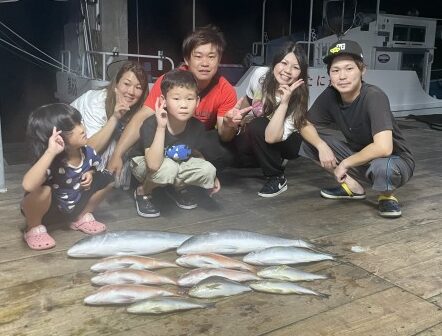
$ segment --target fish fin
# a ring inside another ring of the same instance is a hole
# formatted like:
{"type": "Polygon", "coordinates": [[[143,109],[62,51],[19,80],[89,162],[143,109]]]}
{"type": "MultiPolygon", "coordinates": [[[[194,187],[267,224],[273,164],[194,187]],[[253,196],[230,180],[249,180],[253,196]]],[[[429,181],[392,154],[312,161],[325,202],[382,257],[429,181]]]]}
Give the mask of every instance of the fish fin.
{"type": "Polygon", "coordinates": [[[129,295],[121,295],[120,298],[119,303],[133,303],[134,301],[134,297],[129,295]]]}
{"type": "Polygon", "coordinates": [[[236,254],[238,250],[237,246],[233,246],[234,245],[230,246],[223,246],[223,249],[226,250],[222,253],[229,254],[236,254]]]}
{"type": "Polygon", "coordinates": [[[184,296],[188,295],[188,293],[190,289],[190,288],[179,287],[176,291],[178,297],[179,296],[184,296]]]}

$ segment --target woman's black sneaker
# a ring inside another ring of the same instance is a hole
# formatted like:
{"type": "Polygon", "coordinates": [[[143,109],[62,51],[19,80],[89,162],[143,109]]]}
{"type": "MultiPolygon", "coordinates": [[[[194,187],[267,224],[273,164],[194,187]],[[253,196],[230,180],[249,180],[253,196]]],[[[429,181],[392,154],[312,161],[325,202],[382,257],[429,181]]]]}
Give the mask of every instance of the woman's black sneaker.
{"type": "Polygon", "coordinates": [[[268,177],[267,181],[262,188],[258,194],[259,196],[268,198],[270,197],[274,197],[278,195],[287,190],[287,179],[283,176],[274,176],[272,177],[268,177]]]}

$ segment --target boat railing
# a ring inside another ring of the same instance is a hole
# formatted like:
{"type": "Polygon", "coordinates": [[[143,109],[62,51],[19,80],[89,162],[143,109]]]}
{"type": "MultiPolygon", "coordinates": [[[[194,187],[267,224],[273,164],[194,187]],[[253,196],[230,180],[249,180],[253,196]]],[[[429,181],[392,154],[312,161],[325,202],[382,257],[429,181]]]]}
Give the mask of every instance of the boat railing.
{"type": "Polygon", "coordinates": [[[62,71],[67,72],[71,72],[71,52],[68,50],[61,50],[60,52],[62,67],[62,71]],[[66,61],[67,59],[67,63],[66,65],[66,61]]]}
{"type": "MultiPolygon", "coordinates": [[[[97,55],[101,57],[102,72],[100,80],[106,81],[106,67],[112,62],[112,58],[119,57],[126,57],[148,59],[153,59],[158,61],[158,70],[163,70],[163,62],[166,61],[170,63],[171,69],[175,68],[174,61],[169,57],[163,55],[163,51],[159,50],[157,55],[132,54],[128,53],[121,53],[117,51],[110,52],[94,51],[86,51],[81,57],[81,76],[86,78],[90,78],[91,71],[86,65],[87,60],[90,55],[97,55]]],[[[61,61],[63,65],[63,72],[73,72],[71,66],[71,52],[68,50],[61,50],[61,61]]]]}

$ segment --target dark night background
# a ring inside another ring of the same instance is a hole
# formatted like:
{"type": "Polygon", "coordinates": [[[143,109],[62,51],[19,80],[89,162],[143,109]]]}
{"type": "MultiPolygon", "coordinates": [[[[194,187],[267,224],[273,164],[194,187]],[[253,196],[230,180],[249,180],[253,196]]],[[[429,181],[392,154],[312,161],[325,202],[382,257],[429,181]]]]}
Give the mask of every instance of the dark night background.
{"type": "MultiPolygon", "coordinates": [[[[54,102],[55,82],[55,69],[21,54],[0,42],[0,106],[3,142],[20,142],[24,140],[24,129],[27,116],[31,110],[43,104],[54,102]]],[[[0,3],[0,21],[29,41],[56,59],[60,59],[59,52],[63,47],[63,27],[66,23],[77,21],[79,14],[77,1],[33,0],[22,0],[11,3],[0,3]]],[[[225,35],[228,45],[222,63],[242,63],[245,55],[251,51],[252,43],[261,39],[261,26],[262,0],[196,0],[196,26],[202,26],[210,23],[219,26],[225,35]]],[[[192,0],[138,0],[139,40],[140,54],[156,54],[157,50],[163,50],[165,55],[171,56],[177,65],[181,60],[181,41],[192,30],[192,0]]],[[[442,4],[440,0],[423,0],[419,1],[401,0],[383,0],[380,10],[388,13],[406,15],[409,10],[418,10],[421,17],[442,17],[442,4]]],[[[266,29],[269,39],[277,38],[288,33],[290,0],[267,0],[266,13],[266,29]]],[[[292,23],[292,32],[304,31],[308,30],[309,0],[293,0],[292,23]]],[[[137,53],[136,0],[128,0],[128,17],[129,53],[137,53]]],[[[314,0],[313,27],[320,24],[322,13],[322,0],[314,0]]],[[[375,12],[376,0],[358,0],[358,11],[366,11],[375,12]]],[[[432,69],[442,69],[442,51],[436,50],[436,58],[432,69]]],[[[6,29],[0,25],[0,38],[6,39],[6,29]]],[[[436,47],[442,47],[441,40],[437,40],[436,47]]],[[[349,0],[346,5],[353,6],[353,2],[349,0]]]]}

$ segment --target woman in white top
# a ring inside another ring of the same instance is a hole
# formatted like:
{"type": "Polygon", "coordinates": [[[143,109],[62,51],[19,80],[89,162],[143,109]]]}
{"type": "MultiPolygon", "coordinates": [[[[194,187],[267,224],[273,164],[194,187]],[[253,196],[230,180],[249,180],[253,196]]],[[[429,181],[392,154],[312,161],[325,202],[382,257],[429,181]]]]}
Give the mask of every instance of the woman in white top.
{"type": "MultiPolygon", "coordinates": [[[[82,122],[85,127],[88,140],[88,145],[92,147],[101,154],[103,160],[100,168],[105,168],[114,150],[116,142],[125,126],[131,118],[134,113],[141,107],[148,89],[147,77],[141,65],[133,62],[126,62],[122,66],[115,77],[107,87],[103,89],[93,90],[88,91],[71,103],[82,115],[82,122]]],[[[123,168],[120,175],[115,177],[115,186],[128,189],[130,184],[130,172],[128,160],[125,160],[123,168]]]]}
{"type": "Polygon", "coordinates": [[[258,162],[268,180],[257,195],[264,197],[273,197],[287,190],[287,180],[284,175],[283,159],[294,159],[298,157],[298,153],[302,139],[299,130],[307,125],[306,117],[308,106],[308,87],[307,83],[308,77],[307,73],[308,65],[304,50],[293,42],[289,42],[275,55],[271,67],[258,68],[251,78],[246,93],[247,98],[243,102],[242,107],[249,105],[254,108],[243,118],[243,125],[235,139],[234,143],[240,159],[252,155],[258,162]]]}

